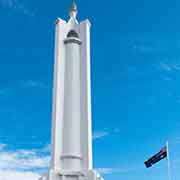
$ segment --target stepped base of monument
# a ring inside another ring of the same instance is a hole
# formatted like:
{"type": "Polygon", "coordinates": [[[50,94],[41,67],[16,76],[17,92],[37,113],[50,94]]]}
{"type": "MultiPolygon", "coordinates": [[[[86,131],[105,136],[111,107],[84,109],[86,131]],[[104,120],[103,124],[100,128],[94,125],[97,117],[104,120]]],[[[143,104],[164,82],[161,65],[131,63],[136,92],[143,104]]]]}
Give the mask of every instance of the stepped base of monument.
{"type": "Polygon", "coordinates": [[[55,170],[50,170],[48,174],[44,175],[40,178],[38,179],[41,180],[103,180],[103,178],[94,170],[90,170],[86,172],[78,172],[68,171],[64,172],[55,170]]]}

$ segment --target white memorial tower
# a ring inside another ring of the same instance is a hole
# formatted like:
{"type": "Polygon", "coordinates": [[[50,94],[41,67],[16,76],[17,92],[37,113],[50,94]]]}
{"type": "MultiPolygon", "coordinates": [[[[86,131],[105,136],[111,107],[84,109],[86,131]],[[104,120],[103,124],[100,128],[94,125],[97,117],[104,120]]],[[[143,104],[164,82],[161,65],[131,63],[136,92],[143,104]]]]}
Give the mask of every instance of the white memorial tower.
{"type": "Polygon", "coordinates": [[[40,178],[43,180],[100,180],[102,179],[98,173],[93,169],[92,156],[92,142],[91,109],[91,97],[90,62],[90,23],[88,19],[79,23],[76,18],[77,12],[77,5],[73,2],[69,10],[70,20],[67,22],[59,18],[56,20],[55,51],[54,79],[53,100],[52,127],[52,146],[51,161],[48,173],[40,178]]]}

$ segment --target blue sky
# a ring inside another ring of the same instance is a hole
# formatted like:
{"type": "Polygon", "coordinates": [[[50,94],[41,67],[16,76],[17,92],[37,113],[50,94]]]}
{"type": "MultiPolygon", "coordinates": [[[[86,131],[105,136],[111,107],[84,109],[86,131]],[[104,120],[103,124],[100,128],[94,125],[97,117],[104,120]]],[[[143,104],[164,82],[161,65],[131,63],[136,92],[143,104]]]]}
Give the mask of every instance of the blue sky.
{"type": "MultiPolygon", "coordinates": [[[[166,140],[169,140],[170,145],[171,165],[173,180],[179,179],[180,155],[180,84],[180,25],[179,21],[180,13],[180,2],[173,0],[155,0],[147,1],[143,0],[97,1],[93,0],[83,1],[77,0],[79,12],[78,20],[89,18],[92,24],[91,33],[92,98],[93,120],[93,141],[94,167],[102,173],[105,179],[113,180],[118,179],[135,180],[143,179],[150,180],[155,179],[162,180],[167,179],[167,163],[165,159],[149,170],[144,167],[143,162],[165,145],[166,140]]],[[[67,20],[68,16],[67,10],[71,1],[67,0],[37,0],[0,0],[0,20],[1,24],[0,33],[0,115],[1,122],[0,131],[0,180],[21,179],[32,180],[37,178],[39,174],[45,171],[49,160],[49,152],[52,104],[52,90],[54,51],[54,22],[57,16],[67,20]]]]}

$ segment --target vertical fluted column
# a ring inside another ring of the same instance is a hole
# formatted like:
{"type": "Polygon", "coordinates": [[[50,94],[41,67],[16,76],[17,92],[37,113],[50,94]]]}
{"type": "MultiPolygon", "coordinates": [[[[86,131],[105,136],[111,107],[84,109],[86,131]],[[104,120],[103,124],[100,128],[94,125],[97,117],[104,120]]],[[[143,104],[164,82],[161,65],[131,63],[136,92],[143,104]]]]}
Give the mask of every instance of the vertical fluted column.
{"type": "Polygon", "coordinates": [[[65,59],[65,74],[64,95],[64,116],[63,125],[64,123],[63,132],[63,140],[62,151],[63,153],[61,157],[63,164],[63,169],[66,170],[80,171],[81,169],[81,148],[80,135],[81,113],[81,103],[80,99],[81,97],[80,92],[81,94],[80,85],[80,49],[81,43],[80,39],[73,37],[69,37],[64,41],[65,47],[66,56],[65,59]]]}

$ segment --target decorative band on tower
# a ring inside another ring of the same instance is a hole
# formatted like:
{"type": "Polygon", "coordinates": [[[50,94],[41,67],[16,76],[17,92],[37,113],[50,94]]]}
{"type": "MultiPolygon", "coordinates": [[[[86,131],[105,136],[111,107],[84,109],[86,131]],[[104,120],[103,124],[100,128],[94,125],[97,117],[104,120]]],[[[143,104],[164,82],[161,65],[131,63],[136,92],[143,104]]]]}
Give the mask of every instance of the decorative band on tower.
{"type": "Polygon", "coordinates": [[[68,38],[64,40],[64,44],[73,43],[80,45],[82,44],[82,41],[80,39],[76,38],[68,38]]]}

